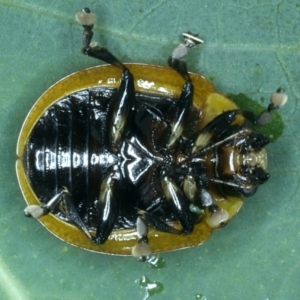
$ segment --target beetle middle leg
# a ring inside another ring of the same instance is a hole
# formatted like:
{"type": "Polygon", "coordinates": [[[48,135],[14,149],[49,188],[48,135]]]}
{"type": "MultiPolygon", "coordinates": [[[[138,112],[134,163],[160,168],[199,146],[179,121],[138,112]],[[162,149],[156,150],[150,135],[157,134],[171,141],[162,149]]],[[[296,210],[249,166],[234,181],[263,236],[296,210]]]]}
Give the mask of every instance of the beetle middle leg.
{"type": "Polygon", "coordinates": [[[185,81],[185,83],[183,86],[181,94],[177,100],[168,110],[166,114],[166,118],[170,123],[170,135],[167,144],[167,148],[170,149],[174,146],[181,135],[183,131],[187,118],[191,110],[193,102],[193,95],[194,87],[191,80],[187,70],[186,62],[182,61],[181,58],[187,55],[189,49],[202,42],[202,41],[194,35],[184,33],[183,35],[185,38],[185,43],[178,46],[174,50],[168,60],[169,65],[181,75],[185,81]]]}
{"type": "Polygon", "coordinates": [[[173,213],[175,217],[180,224],[182,228],[178,229],[160,219],[158,215],[154,212],[150,212],[142,210],[138,212],[138,215],[149,224],[158,231],[181,235],[182,234],[188,234],[192,232],[195,221],[194,217],[192,213],[189,208],[189,201],[175,182],[170,175],[163,175],[160,181],[158,182],[159,186],[158,188],[161,192],[163,196],[164,200],[169,208],[173,213]]]}

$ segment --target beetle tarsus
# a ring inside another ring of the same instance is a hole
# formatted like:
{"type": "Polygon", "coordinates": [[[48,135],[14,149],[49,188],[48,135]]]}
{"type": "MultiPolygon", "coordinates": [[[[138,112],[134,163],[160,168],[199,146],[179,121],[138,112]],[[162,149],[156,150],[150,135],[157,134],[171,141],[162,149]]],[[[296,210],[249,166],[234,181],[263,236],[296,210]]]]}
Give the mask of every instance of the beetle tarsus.
{"type": "Polygon", "coordinates": [[[87,55],[101,60],[105,62],[113,65],[123,70],[123,71],[127,70],[126,66],[125,66],[109,51],[106,48],[98,46],[92,43],[91,43],[93,35],[93,31],[92,31],[94,24],[96,20],[96,16],[90,12],[89,8],[84,8],[81,12],[77,13],[76,16],[77,20],[81,23],[84,29],[83,32],[83,45],[82,52],[87,55]]]}
{"type": "Polygon", "coordinates": [[[184,39],[185,44],[179,44],[173,51],[171,55],[168,60],[168,64],[182,76],[185,80],[186,81],[191,81],[191,79],[188,73],[187,69],[186,62],[182,61],[181,59],[187,55],[190,49],[198,44],[203,43],[203,41],[197,37],[197,35],[189,32],[187,33],[183,33],[184,39]]]}
{"type": "Polygon", "coordinates": [[[257,116],[254,112],[248,111],[240,111],[241,115],[242,115],[249,121],[253,124],[257,126],[262,126],[269,123],[273,120],[273,116],[272,111],[276,110],[285,105],[288,99],[287,95],[282,88],[278,88],[275,93],[271,94],[270,101],[270,103],[267,108],[258,115],[257,116]]]}
{"type": "Polygon", "coordinates": [[[140,216],[138,216],[136,224],[136,226],[138,237],[138,241],[136,245],[132,248],[132,256],[136,257],[140,261],[144,262],[149,255],[152,254],[152,250],[148,242],[148,238],[147,235],[148,231],[147,228],[147,224],[144,218],[140,216]]]}
{"type": "Polygon", "coordinates": [[[58,193],[45,204],[37,205],[30,205],[24,210],[25,216],[30,217],[39,218],[51,212],[53,213],[58,205],[61,204],[61,209],[68,221],[76,226],[83,231],[86,236],[90,239],[92,238],[87,228],[83,222],[76,209],[73,203],[72,197],[67,189],[68,188],[63,187],[58,193]]]}

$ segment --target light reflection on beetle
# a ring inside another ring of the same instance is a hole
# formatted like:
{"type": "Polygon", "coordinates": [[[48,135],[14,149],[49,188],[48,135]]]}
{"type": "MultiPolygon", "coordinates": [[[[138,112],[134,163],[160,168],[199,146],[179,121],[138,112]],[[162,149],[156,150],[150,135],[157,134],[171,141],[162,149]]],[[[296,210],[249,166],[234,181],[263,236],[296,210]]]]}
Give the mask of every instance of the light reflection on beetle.
{"type": "Polygon", "coordinates": [[[171,68],[139,64],[123,64],[106,49],[91,43],[93,25],[96,18],[87,8],[76,15],[83,26],[83,52],[87,55],[100,59],[110,64],[80,71],[62,79],[44,93],[32,108],[23,125],[17,147],[17,172],[20,185],[28,206],[25,210],[26,215],[38,218],[48,230],[63,240],[79,247],[98,252],[123,255],[133,255],[142,259],[153,253],[174,250],[198,245],[208,239],[213,229],[224,226],[236,213],[242,205],[242,196],[249,196],[255,193],[259,185],[267,181],[267,154],[264,148],[269,140],[263,135],[255,132],[255,126],[260,126],[272,121],[272,111],[285,104],[287,97],[280,89],[272,95],[269,107],[258,116],[252,112],[240,110],[234,103],[214,90],[212,84],[199,75],[190,74],[181,58],[187,54],[189,49],[202,42],[197,36],[190,33],[184,33],[184,43],[175,48],[168,61],[171,68]]]}

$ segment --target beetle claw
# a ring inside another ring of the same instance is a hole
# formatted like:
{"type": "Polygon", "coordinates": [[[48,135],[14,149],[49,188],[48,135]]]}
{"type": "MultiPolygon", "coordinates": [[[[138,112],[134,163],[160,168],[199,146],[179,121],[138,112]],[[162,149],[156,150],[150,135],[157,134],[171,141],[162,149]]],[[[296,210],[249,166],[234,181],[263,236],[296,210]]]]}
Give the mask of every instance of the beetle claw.
{"type": "Polygon", "coordinates": [[[182,33],[183,38],[184,36],[185,45],[190,48],[198,44],[201,44],[205,42],[197,36],[199,35],[198,34],[194,34],[190,32],[186,32],[188,33],[182,33]]]}
{"type": "Polygon", "coordinates": [[[93,12],[92,14],[89,8],[85,8],[83,9],[75,15],[77,21],[83,26],[93,26],[95,23],[97,19],[97,17],[93,12]]]}

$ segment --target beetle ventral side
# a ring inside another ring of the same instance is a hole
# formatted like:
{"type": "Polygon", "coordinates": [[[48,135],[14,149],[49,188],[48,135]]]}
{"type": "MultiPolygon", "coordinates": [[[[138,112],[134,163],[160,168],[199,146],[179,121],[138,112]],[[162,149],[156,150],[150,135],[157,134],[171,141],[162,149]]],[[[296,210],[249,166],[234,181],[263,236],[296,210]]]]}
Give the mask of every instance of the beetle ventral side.
{"type": "Polygon", "coordinates": [[[184,42],[175,48],[168,59],[169,67],[138,64],[123,64],[107,49],[92,42],[94,24],[97,18],[87,7],[75,16],[83,27],[82,53],[109,64],[79,71],[61,80],[47,90],[33,106],[24,123],[18,140],[16,169],[21,190],[28,205],[24,215],[36,218],[52,233],[67,242],[82,248],[107,254],[132,255],[142,260],[152,253],[174,250],[199,245],[209,238],[212,230],[226,225],[242,205],[242,196],[252,196],[259,186],[268,180],[266,146],[269,142],[266,136],[256,132],[255,127],[263,125],[272,121],[272,112],[287,102],[287,96],[280,88],[271,97],[270,105],[259,115],[239,109],[233,102],[215,91],[211,83],[198,75],[189,73],[182,58],[187,55],[190,49],[203,42],[198,36],[189,32],[183,34],[184,42]]]}

